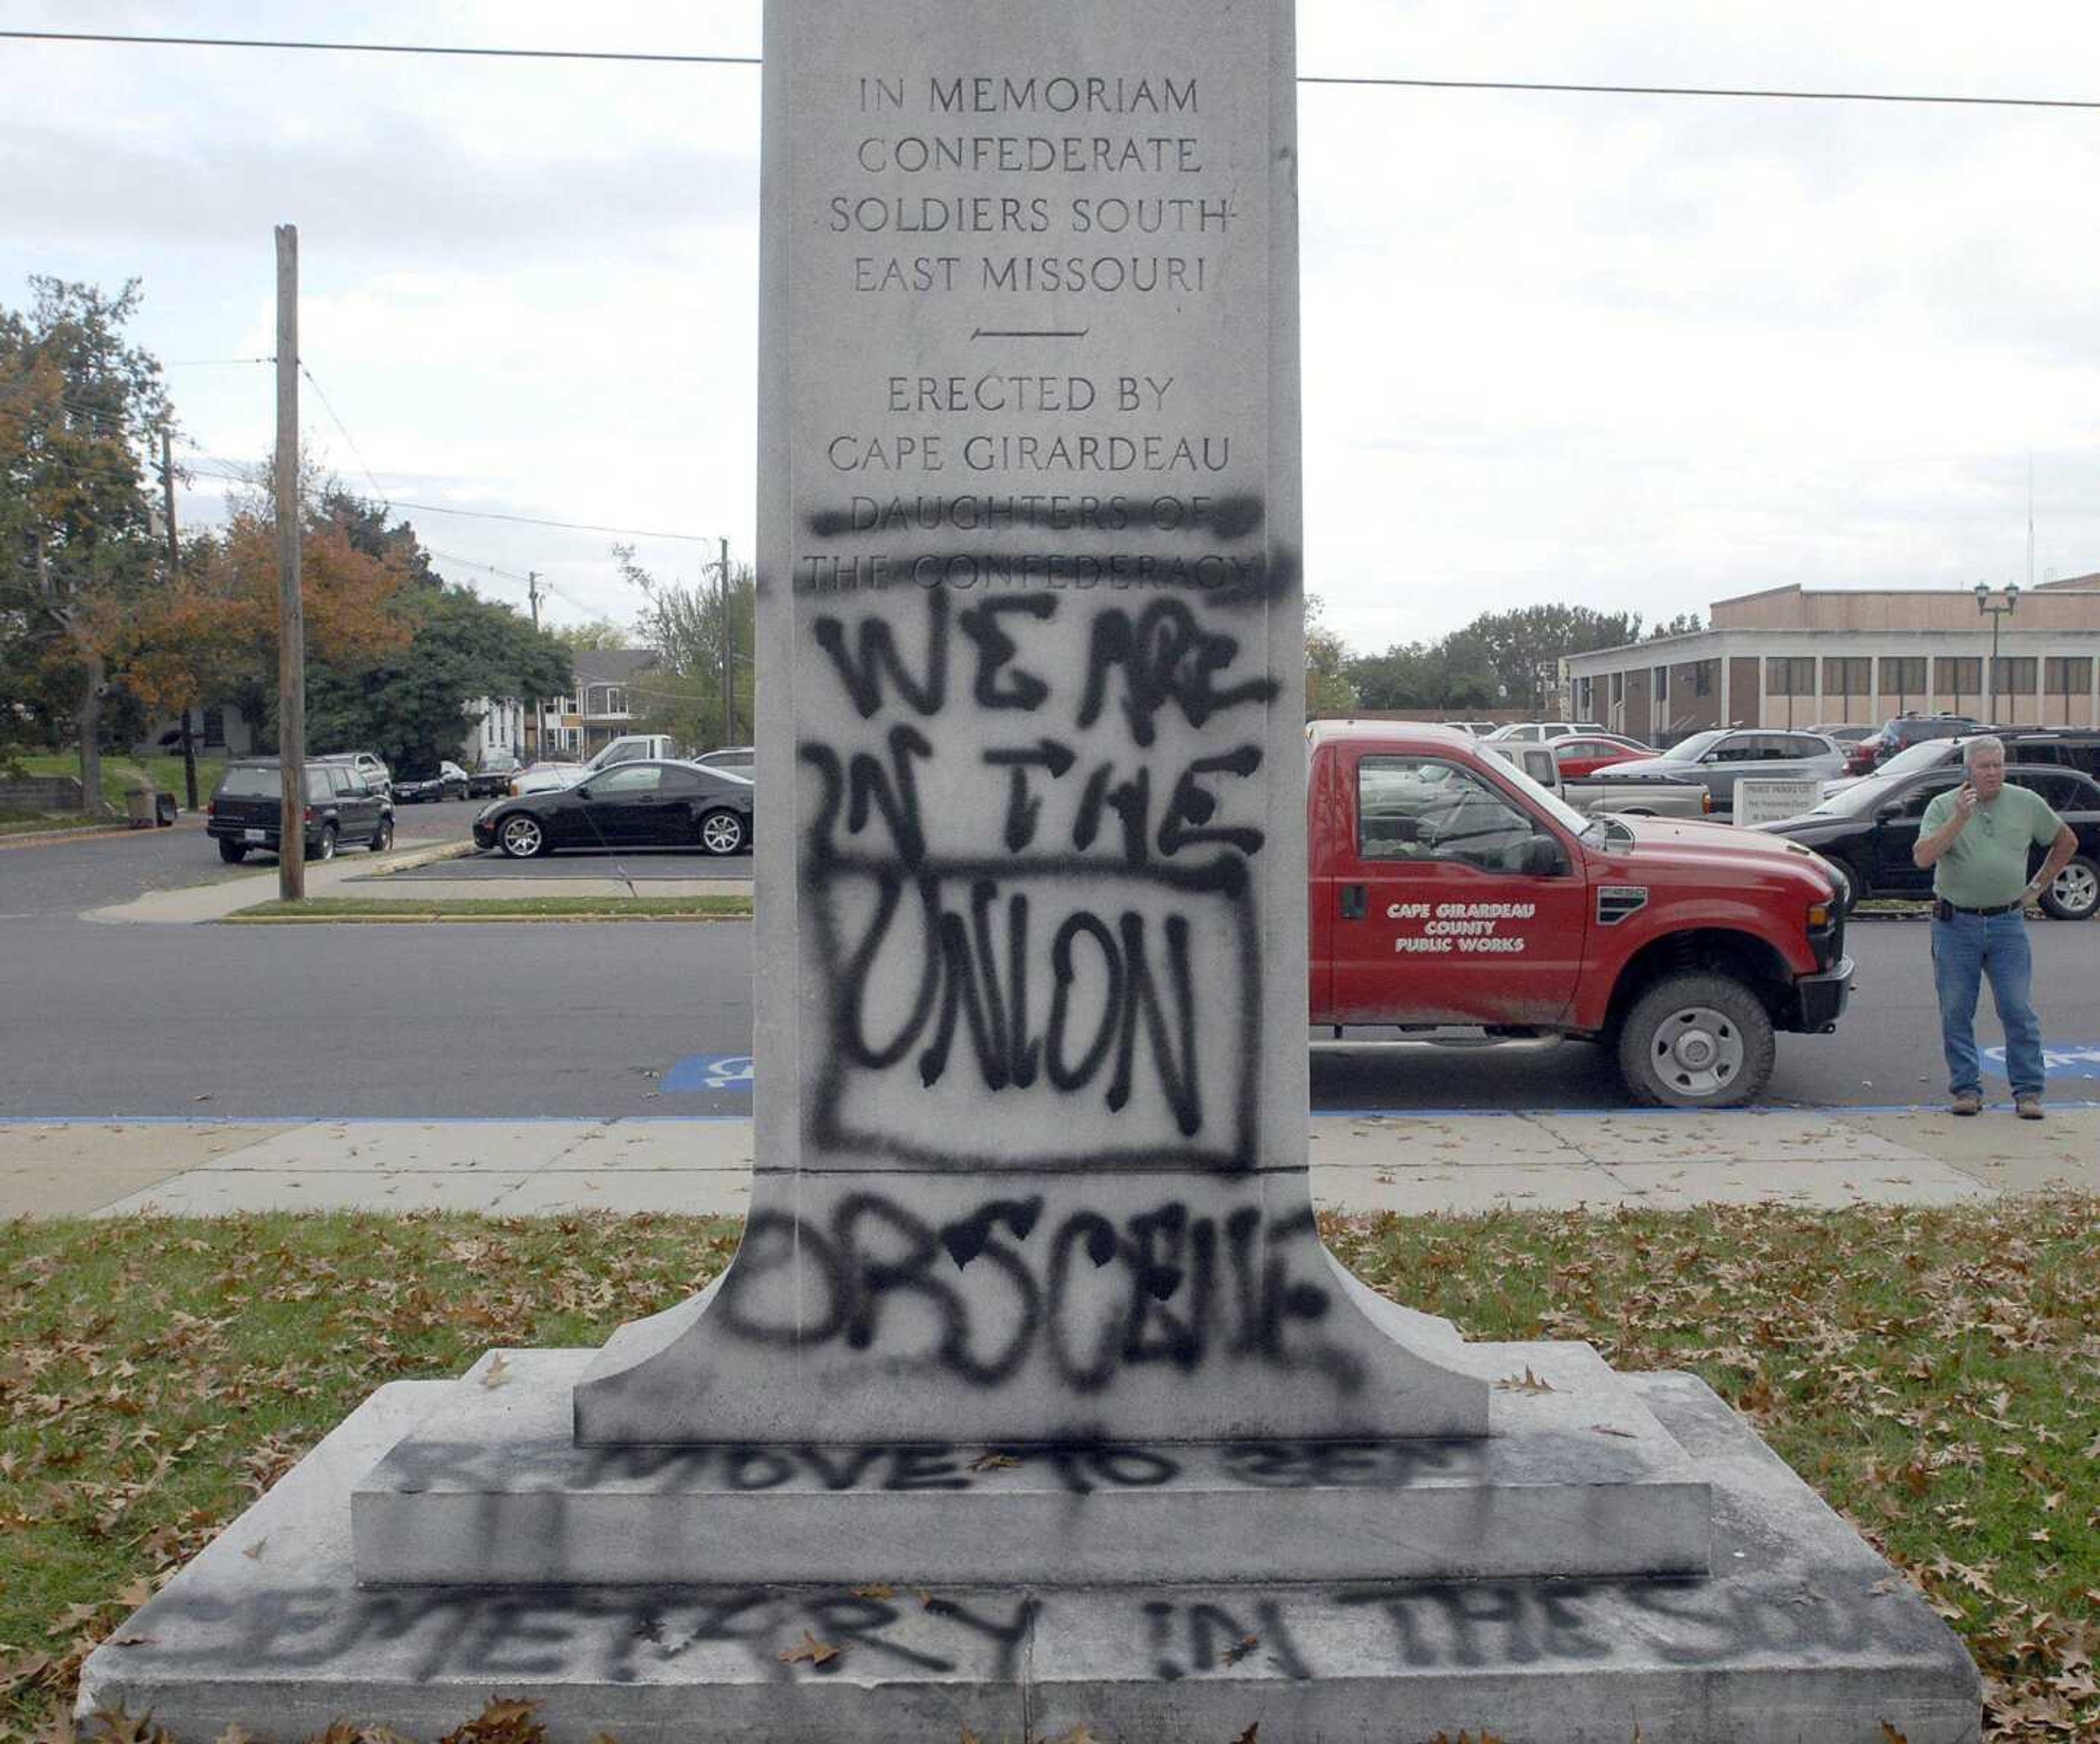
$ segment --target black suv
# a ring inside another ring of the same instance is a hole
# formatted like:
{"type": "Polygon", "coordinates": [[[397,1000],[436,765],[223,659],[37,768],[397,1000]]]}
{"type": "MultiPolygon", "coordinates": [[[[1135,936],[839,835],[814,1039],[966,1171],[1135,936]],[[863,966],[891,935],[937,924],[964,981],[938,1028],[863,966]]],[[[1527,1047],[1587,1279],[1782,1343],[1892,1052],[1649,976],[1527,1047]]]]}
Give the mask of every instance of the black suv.
{"type": "Polygon", "coordinates": [[[1967,736],[1994,730],[1965,715],[1908,713],[1891,718],[1877,732],[1859,740],[1846,748],[1846,775],[1860,776],[1872,773],[1881,762],[1916,744],[1933,739],[1967,736]]]}
{"type": "MultiPolygon", "coordinates": [[[[307,858],[318,860],[332,859],[339,846],[364,845],[377,853],[392,846],[395,815],[390,798],[365,786],[347,763],[314,762],[306,766],[305,841],[307,858]]],[[[250,850],[274,854],[279,850],[281,825],[281,766],[276,758],[241,758],[228,762],[207,807],[207,833],[218,841],[222,859],[231,864],[240,862],[250,850]]]]}

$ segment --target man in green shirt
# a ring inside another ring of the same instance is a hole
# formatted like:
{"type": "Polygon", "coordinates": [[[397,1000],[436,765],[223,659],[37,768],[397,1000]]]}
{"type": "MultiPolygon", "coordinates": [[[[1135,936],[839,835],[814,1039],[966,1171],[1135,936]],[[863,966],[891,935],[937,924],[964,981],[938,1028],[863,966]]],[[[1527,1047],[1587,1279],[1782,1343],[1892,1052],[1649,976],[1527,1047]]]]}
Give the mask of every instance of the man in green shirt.
{"type": "Polygon", "coordinates": [[[2076,835],[2036,793],[2005,783],[2005,751],[2001,740],[1988,735],[1968,740],[1964,747],[1965,782],[1935,797],[1926,810],[1913,856],[1917,867],[1934,872],[1933,962],[1954,1115],[1975,1115],[1982,1106],[1980,1063],[1974,1034],[1980,980],[1988,974],[2006,1043],[2006,1067],[2019,1118],[2040,1119],[2044,1071],[2039,1026],[2030,999],[2031,960],[2023,909],[2053,881],[2076,850],[2076,835]],[[2039,872],[2027,877],[2031,850],[2045,845],[2048,850],[2039,872]]]}

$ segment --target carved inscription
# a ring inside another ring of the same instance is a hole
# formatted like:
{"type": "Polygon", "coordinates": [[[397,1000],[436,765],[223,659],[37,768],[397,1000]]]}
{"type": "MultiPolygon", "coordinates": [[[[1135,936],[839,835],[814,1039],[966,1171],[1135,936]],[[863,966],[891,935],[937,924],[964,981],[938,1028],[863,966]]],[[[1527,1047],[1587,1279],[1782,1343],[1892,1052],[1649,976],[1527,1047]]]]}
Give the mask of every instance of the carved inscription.
{"type": "Polygon", "coordinates": [[[1261,893],[1277,679],[1268,669],[1268,609],[1291,610],[1295,576],[1264,536],[1268,401],[1215,342],[1231,320],[1265,325],[1266,160],[1200,59],[1180,64],[825,68],[805,92],[832,116],[798,166],[795,285],[819,350],[796,375],[796,473],[784,576],[794,612],[801,931],[825,1041],[801,1110],[805,1145],[831,1156],[989,1169],[1252,1168],[1261,973],[1261,893]]]}

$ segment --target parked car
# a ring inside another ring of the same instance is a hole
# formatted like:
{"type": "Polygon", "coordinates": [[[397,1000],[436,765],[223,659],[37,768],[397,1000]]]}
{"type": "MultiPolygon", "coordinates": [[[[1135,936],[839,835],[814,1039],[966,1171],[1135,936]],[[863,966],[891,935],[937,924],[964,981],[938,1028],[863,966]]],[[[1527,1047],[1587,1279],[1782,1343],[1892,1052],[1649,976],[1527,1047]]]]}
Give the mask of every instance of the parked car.
{"type": "Polygon", "coordinates": [[[1912,713],[1893,717],[1877,731],[1864,736],[1849,747],[1844,774],[1856,775],[1868,774],[1895,754],[1924,740],[1970,735],[1992,730],[1973,717],[1959,714],[1922,714],[1912,713]]]}
{"type": "Polygon", "coordinates": [[[1476,737],[1485,737],[1496,731],[1498,723],[1489,722],[1454,720],[1438,723],[1444,726],[1464,732],[1476,737]]]}
{"type": "Polygon", "coordinates": [[[1568,779],[1582,779],[1605,766],[1657,755],[1656,748],[1623,736],[1612,735],[1586,734],[1558,738],[1551,742],[1551,750],[1562,777],[1568,779]]]}
{"type": "MultiPolygon", "coordinates": [[[[1925,898],[1932,892],[1932,872],[1916,867],[1912,855],[1924,811],[1933,797],[1962,783],[1964,770],[1952,764],[1912,774],[1881,774],[1851,785],[1801,817],[1758,827],[1814,850],[1832,866],[1846,886],[1847,905],[1869,896],[1925,898]]],[[[2078,838],[2078,851],[2039,899],[2045,912],[2058,920],[2085,920],[2100,908],[2100,782],[2072,769],[2020,763],[2008,766],[2007,781],[2033,790],[2072,828],[2078,838]]],[[[2030,870],[2039,866],[2047,850],[2039,846],[2030,850],[2030,870]]]]}
{"type": "Polygon", "coordinates": [[[1603,734],[1608,731],[1600,723],[1559,722],[1509,723],[1493,729],[1484,736],[1491,740],[1517,740],[1527,742],[1550,742],[1576,734],[1603,734]]]}
{"type": "MultiPolygon", "coordinates": [[[[304,770],[307,803],[304,809],[306,854],[311,860],[332,859],[339,846],[362,845],[377,853],[391,846],[395,831],[395,809],[390,797],[360,782],[347,762],[314,761],[304,770]]],[[[280,851],[282,827],[281,765],[276,757],[232,759],[226,766],[206,807],[208,835],[218,842],[222,859],[238,864],[250,850],[273,854],[280,851]]]]}
{"type": "Polygon", "coordinates": [[[1814,1035],[1832,1030],[1845,1010],[1854,975],[1832,876],[1813,853],[1749,832],[1696,821],[1581,815],[1472,738],[1432,726],[1352,721],[1315,722],[1308,730],[1309,1022],[1317,1027],[1473,1027],[1495,1039],[1552,1035],[1595,1040],[1613,1048],[1630,1091],[1640,1102],[1681,1106],[1725,1106],[1758,1097],[1770,1078],[1777,1029],[1814,1035]]]}
{"type": "Polygon", "coordinates": [[[308,757],[310,765],[342,765],[352,769],[359,783],[377,793],[390,797],[392,784],[390,766],[376,754],[368,751],[324,753],[308,757]]]}
{"type": "Polygon", "coordinates": [[[512,781],[525,768],[518,758],[508,750],[495,750],[484,754],[477,769],[469,775],[469,797],[496,797],[509,794],[512,781]]]}
{"type": "Polygon", "coordinates": [[[726,770],[749,777],[755,768],[755,748],[748,745],[724,748],[707,753],[695,760],[700,766],[726,770]]]}
{"type": "Polygon", "coordinates": [[[1807,730],[1830,739],[1846,748],[1873,734],[1879,730],[1869,725],[1850,723],[1823,723],[1813,726],[1807,730]]]}
{"type": "Polygon", "coordinates": [[[1657,778],[1611,782],[1608,770],[1578,779],[1564,776],[1552,745],[1512,740],[1482,742],[1481,749],[1504,760],[1544,790],[1585,813],[1608,812],[1627,815],[1705,819],[1712,810],[1712,797],[1705,783],[1690,779],[1657,778]]]}
{"type": "Polygon", "coordinates": [[[744,852],[752,837],[754,785],[742,775],[677,760],[624,762],[558,788],[526,793],[495,801],[475,817],[472,830],[476,849],[523,859],[560,849],[641,846],[697,846],[714,855],[744,852]]]}
{"type": "Polygon", "coordinates": [[[441,760],[434,765],[408,762],[393,784],[393,797],[398,803],[414,803],[467,798],[470,792],[471,780],[465,769],[448,760],[441,760]]]}
{"type": "Polygon", "coordinates": [[[1713,729],[1692,735],[1663,754],[1612,765],[1598,772],[1595,778],[1599,784],[1626,779],[1690,775],[1708,784],[1716,815],[1732,814],[1735,783],[1741,778],[1834,779],[1845,768],[1845,756],[1831,740],[1807,732],[1766,729],[1713,729]]]}
{"type": "Polygon", "coordinates": [[[623,762],[647,759],[668,761],[676,757],[676,747],[668,735],[629,735],[614,739],[581,765],[562,762],[536,763],[511,782],[511,792],[516,794],[546,791],[587,778],[592,773],[623,762]]]}
{"type": "MultiPolygon", "coordinates": [[[[2009,762],[2074,768],[2100,779],[2100,732],[2087,731],[2005,731],[1996,734],[2006,745],[2009,762]]],[[[1827,798],[1861,780],[1918,773],[1962,761],[1967,744],[1979,735],[1970,734],[1957,737],[1923,740],[1890,757],[1868,777],[1847,776],[1824,782],[1821,793],[1827,798]]]]}

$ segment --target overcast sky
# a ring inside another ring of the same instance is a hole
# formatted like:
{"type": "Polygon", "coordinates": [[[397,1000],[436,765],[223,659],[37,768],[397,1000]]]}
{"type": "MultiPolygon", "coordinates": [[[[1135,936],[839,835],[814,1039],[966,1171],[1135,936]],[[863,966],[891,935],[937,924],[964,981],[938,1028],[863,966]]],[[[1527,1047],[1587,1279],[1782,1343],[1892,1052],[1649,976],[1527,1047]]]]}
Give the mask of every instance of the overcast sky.
{"type": "MultiPolygon", "coordinates": [[[[1305,86],[1300,89],[1307,574],[1333,625],[1362,651],[1447,632],[1479,612],[1558,598],[1665,617],[1760,586],[1952,585],[2026,579],[2031,463],[2036,578],[2100,570],[2100,113],[1305,86]]],[[[651,569],[693,581],[720,534],[747,560],[752,545],[759,74],[756,69],[0,42],[0,301],[21,305],[29,272],[146,288],[137,336],[163,359],[196,466],[257,460],[272,442],[271,372],[272,333],[272,224],[300,227],[302,355],[349,435],[308,395],[310,439],[349,485],[402,501],[699,536],[634,539],[651,569]]],[[[1300,71],[1444,78],[1767,86],[2100,99],[2100,7],[2046,0],[1984,15],[1971,1],[1766,0],[1302,0],[1300,71]]],[[[0,0],[0,27],[757,54],[757,0],[266,4],[240,0],[0,0]]],[[[527,568],[551,578],[556,621],[635,612],[607,553],[613,536],[402,509],[452,578],[520,602],[527,568]]],[[[223,514],[220,483],[199,475],[180,512],[198,524],[223,514]]]]}

